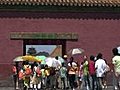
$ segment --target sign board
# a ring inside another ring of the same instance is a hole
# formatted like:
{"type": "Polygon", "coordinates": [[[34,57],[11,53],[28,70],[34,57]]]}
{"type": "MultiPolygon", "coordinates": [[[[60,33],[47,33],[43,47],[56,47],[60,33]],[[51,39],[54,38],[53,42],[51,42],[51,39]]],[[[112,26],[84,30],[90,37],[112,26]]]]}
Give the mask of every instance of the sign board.
{"type": "Polygon", "coordinates": [[[34,32],[11,32],[10,35],[10,39],[18,39],[16,40],[25,39],[61,39],[74,40],[78,39],[78,34],[76,33],[48,33],[34,32]]]}

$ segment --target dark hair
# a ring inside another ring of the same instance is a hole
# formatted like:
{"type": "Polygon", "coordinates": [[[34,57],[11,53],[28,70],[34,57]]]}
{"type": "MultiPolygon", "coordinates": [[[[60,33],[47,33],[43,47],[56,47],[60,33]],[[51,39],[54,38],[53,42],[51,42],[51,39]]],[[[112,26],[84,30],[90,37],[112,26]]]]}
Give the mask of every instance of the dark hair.
{"type": "Polygon", "coordinates": [[[34,62],[33,64],[34,66],[38,66],[37,62],[34,62]]]}
{"type": "Polygon", "coordinates": [[[58,60],[58,56],[56,56],[55,59],[58,60]]]}
{"type": "Polygon", "coordinates": [[[118,49],[117,48],[113,48],[112,51],[113,55],[120,55],[118,53],[118,49]]]}
{"type": "Polygon", "coordinates": [[[48,68],[48,65],[46,63],[44,67],[47,68],[48,68]]]}
{"type": "Polygon", "coordinates": [[[103,54],[99,53],[98,52],[97,59],[102,59],[102,55],[103,54]]]}
{"type": "Polygon", "coordinates": [[[72,67],[72,63],[74,59],[72,56],[70,59],[70,64],[72,67]]]}
{"type": "Polygon", "coordinates": [[[24,61],[23,60],[23,65],[28,65],[29,64],[28,60],[24,61]]]}
{"type": "Polygon", "coordinates": [[[81,62],[81,65],[85,64],[83,63],[85,62],[81,62]]]}
{"type": "Polygon", "coordinates": [[[90,60],[94,61],[95,58],[92,54],[90,57],[90,60]]]}

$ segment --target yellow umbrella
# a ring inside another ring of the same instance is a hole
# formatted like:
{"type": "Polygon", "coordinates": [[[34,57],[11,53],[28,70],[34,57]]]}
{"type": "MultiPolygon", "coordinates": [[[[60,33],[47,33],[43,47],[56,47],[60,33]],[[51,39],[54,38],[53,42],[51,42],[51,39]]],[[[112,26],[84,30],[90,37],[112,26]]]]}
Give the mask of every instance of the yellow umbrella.
{"type": "Polygon", "coordinates": [[[42,62],[41,61],[40,59],[35,57],[36,56],[26,55],[21,57],[23,58],[22,59],[25,61],[36,62],[34,61],[38,62],[42,62]]]}

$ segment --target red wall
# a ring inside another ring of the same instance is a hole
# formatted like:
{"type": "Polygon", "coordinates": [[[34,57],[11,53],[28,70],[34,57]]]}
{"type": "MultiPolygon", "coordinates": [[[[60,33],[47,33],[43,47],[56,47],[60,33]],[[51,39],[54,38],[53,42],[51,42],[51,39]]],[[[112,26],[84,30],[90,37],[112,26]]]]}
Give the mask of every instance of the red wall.
{"type": "Polygon", "coordinates": [[[17,56],[22,55],[23,51],[23,44],[21,40],[10,40],[10,32],[33,32],[74,32],[78,33],[79,37],[78,41],[68,41],[67,44],[67,51],[72,48],[79,47],[83,48],[85,50],[85,54],[89,56],[90,54],[95,55],[100,52],[103,53],[104,58],[106,58],[110,63],[112,55],[111,51],[112,49],[113,48],[120,45],[120,14],[116,14],[108,13],[110,14],[100,13],[46,13],[30,12],[32,13],[27,12],[21,13],[23,12],[0,12],[0,57],[0,63],[12,63],[13,58],[14,58],[17,56]]]}

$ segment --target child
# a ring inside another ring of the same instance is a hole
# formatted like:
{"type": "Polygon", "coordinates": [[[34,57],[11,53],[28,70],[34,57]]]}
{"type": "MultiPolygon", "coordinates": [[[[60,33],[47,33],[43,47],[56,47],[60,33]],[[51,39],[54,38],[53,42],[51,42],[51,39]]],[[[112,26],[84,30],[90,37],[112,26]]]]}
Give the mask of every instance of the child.
{"type": "Polygon", "coordinates": [[[62,63],[62,67],[60,68],[60,72],[61,82],[64,90],[66,87],[66,82],[65,82],[67,78],[66,73],[67,75],[67,69],[64,65],[64,63],[62,63]]]}

